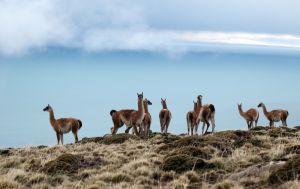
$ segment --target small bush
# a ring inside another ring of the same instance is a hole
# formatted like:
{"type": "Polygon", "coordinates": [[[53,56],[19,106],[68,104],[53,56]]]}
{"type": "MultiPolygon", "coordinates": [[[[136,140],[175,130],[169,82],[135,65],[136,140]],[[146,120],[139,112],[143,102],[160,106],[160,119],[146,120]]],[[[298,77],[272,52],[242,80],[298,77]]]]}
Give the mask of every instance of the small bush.
{"type": "Polygon", "coordinates": [[[188,155],[194,157],[205,159],[210,159],[211,157],[211,155],[210,155],[202,149],[198,147],[190,146],[186,146],[175,150],[172,154],[173,155],[178,155],[183,154],[188,155]]]}
{"type": "Polygon", "coordinates": [[[54,160],[50,161],[51,162],[46,163],[42,169],[43,172],[53,175],[56,174],[75,173],[79,169],[80,163],[80,159],[78,156],[70,154],[63,154],[54,160]]]}

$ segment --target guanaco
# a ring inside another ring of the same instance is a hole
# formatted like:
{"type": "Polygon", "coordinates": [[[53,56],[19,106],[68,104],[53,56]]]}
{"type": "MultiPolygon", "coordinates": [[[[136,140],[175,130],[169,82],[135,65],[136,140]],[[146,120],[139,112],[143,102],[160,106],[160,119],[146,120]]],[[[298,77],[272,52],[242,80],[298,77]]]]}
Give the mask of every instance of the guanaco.
{"type": "Polygon", "coordinates": [[[238,104],[238,109],[239,113],[246,121],[248,128],[249,129],[251,129],[253,126],[254,121],[255,123],[255,127],[257,127],[257,125],[259,117],[259,113],[256,109],[252,108],[251,108],[245,112],[243,111],[242,107],[242,103],[240,104],[238,104]]]}
{"type": "Polygon", "coordinates": [[[197,121],[198,123],[203,122],[202,131],[202,135],[207,133],[208,130],[210,126],[209,120],[211,122],[212,126],[212,133],[214,132],[215,126],[215,108],[213,104],[210,104],[202,105],[202,97],[200,94],[198,97],[199,103],[199,107],[201,104],[201,107],[198,116],[197,121]],[[204,133],[204,129],[206,125],[206,130],[204,133]]]}
{"type": "Polygon", "coordinates": [[[143,103],[144,103],[145,116],[143,121],[141,129],[142,127],[143,131],[145,132],[140,134],[143,135],[147,137],[148,137],[150,133],[150,129],[152,120],[151,115],[148,110],[148,105],[152,105],[152,102],[147,99],[144,99],[143,103]]]}
{"type": "Polygon", "coordinates": [[[74,118],[65,118],[55,119],[53,108],[48,104],[43,110],[44,111],[48,111],[49,113],[50,119],[50,123],[52,127],[56,133],[57,139],[57,143],[59,144],[61,140],[61,144],[63,145],[63,134],[69,133],[71,130],[73,134],[75,139],[75,143],[79,142],[78,141],[78,130],[82,127],[82,123],[81,120],[74,118]]]}
{"type": "Polygon", "coordinates": [[[171,112],[168,110],[167,106],[166,99],[163,99],[161,98],[162,109],[159,114],[160,123],[161,129],[161,133],[163,133],[167,134],[168,129],[172,116],[171,112]]]}
{"type": "Polygon", "coordinates": [[[111,110],[110,113],[114,125],[113,126],[111,129],[111,133],[114,134],[116,134],[118,129],[122,127],[125,124],[127,128],[126,127],[125,133],[128,133],[133,126],[134,132],[137,136],[138,134],[138,132],[137,127],[141,127],[141,125],[145,115],[145,112],[143,102],[143,93],[139,94],[137,92],[138,100],[138,110],[128,109],[118,111],[114,110],[111,110]]]}
{"type": "Polygon", "coordinates": [[[187,122],[188,135],[191,135],[189,134],[193,135],[194,131],[195,128],[196,130],[197,117],[198,113],[197,115],[197,102],[194,102],[193,100],[194,106],[194,107],[193,111],[191,111],[187,112],[186,118],[187,122]]]}
{"type": "Polygon", "coordinates": [[[263,111],[263,112],[265,116],[269,121],[269,126],[272,127],[274,126],[274,122],[278,122],[281,121],[283,126],[287,127],[287,120],[286,122],[288,115],[289,117],[289,112],[286,110],[279,109],[270,111],[269,113],[267,110],[265,104],[261,102],[258,106],[258,107],[262,107],[263,111]]]}

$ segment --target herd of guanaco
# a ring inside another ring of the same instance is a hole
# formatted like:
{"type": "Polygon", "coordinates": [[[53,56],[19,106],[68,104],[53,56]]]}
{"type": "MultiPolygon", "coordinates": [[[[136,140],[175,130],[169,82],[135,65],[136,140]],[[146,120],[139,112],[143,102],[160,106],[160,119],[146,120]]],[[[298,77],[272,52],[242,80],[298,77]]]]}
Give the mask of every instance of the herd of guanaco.
{"type": "MultiPolygon", "coordinates": [[[[116,134],[119,128],[120,128],[125,124],[126,126],[125,133],[129,133],[130,129],[133,128],[133,134],[143,137],[149,137],[152,119],[148,109],[148,105],[152,105],[151,101],[144,97],[143,93],[137,93],[138,101],[138,110],[131,109],[113,110],[109,111],[114,125],[111,129],[111,134],[116,134]]],[[[194,105],[193,110],[187,112],[186,116],[187,126],[187,135],[191,135],[198,134],[198,127],[201,122],[203,123],[202,130],[202,135],[207,134],[211,124],[212,126],[212,134],[215,129],[215,108],[213,104],[202,104],[202,95],[197,95],[197,102],[193,101],[194,105]]],[[[48,104],[42,111],[49,111],[50,123],[56,133],[57,139],[57,143],[63,144],[63,135],[72,131],[76,144],[78,141],[78,132],[82,125],[81,120],[74,118],[65,118],[55,119],[52,107],[48,104]]],[[[274,128],[274,123],[281,121],[283,126],[287,127],[287,118],[289,114],[288,110],[279,109],[268,112],[264,103],[260,103],[257,107],[262,107],[264,115],[269,121],[269,126],[274,128]]],[[[172,118],[171,111],[168,109],[166,99],[161,98],[162,109],[159,114],[161,133],[165,134],[168,132],[168,128],[172,118]]],[[[242,110],[242,104],[238,104],[238,112],[246,121],[249,130],[250,129],[257,126],[259,117],[259,113],[257,109],[251,108],[245,112],[242,110]]]]}

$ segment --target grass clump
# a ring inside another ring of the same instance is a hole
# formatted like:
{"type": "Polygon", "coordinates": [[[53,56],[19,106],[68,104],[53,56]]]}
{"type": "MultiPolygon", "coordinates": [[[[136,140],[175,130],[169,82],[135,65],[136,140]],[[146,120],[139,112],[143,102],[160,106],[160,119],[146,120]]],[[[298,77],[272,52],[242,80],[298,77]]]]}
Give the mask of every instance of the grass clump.
{"type": "Polygon", "coordinates": [[[297,156],[289,160],[281,167],[279,169],[272,172],[269,177],[268,180],[271,184],[281,184],[285,182],[295,180],[299,180],[300,178],[300,155],[297,155],[297,156]]]}
{"type": "Polygon", "coordinates": [[[70,154],[63,154],[57,158],[45,164],[42,170],[44,172],[51,175],[58,174],[68,174],[77,172],[78,168],[79,170],[80,163],[80,159],[78,156],[70,154]]]}

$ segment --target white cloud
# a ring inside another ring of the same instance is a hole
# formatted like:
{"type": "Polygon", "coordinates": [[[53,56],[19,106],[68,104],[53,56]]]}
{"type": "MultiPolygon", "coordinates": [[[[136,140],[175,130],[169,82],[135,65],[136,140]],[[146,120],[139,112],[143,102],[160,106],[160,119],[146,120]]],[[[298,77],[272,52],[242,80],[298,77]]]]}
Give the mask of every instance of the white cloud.
{"type": "Polygon", "coordinates": [[[171,30],[158,29],[150,27],[147,23],[144,7],[136,2],[131,1],[111,0],[95,0],[85,1],[75,0],[71,1],[51,0],[0,0],[0,55],[18,55],[55,46],[69,48],[76,48],[92,52],[118,50],[138,50],[155,51],[173,53],[188,51],[203,51],[204,45],[223,45],[230,47],[238,45],[241,46],[285,48],[291,48],[300,52],[300,36],[293,35],[289,35],[230,32],[222,32],[171,30]]]}

